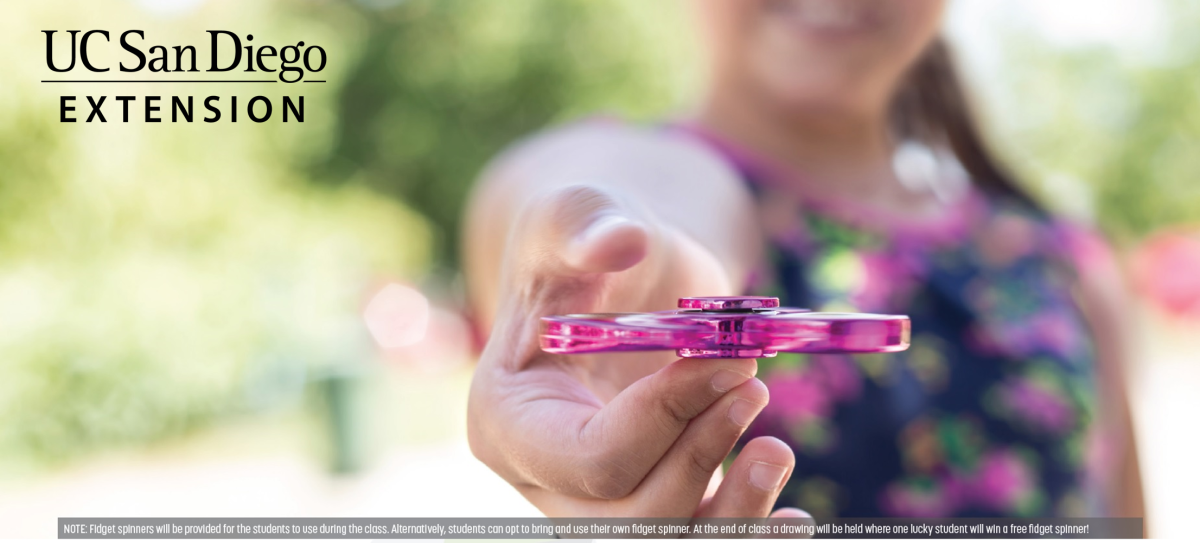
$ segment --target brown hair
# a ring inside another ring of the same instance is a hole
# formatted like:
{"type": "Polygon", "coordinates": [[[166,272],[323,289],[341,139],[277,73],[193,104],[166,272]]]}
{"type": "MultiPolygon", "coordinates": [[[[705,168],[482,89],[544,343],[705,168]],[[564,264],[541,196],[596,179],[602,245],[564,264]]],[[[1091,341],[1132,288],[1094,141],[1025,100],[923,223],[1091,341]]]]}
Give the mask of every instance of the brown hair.
{"type": "Polygon", "coordinates": [[[1038,210],[1043,209],[999,163],[987,146],[979,130],[975,113],[969,101],[949,47],[943,37],[937,37],[927,48],[910,70],[896,97],[892,108],[893,122],[900,135],[935,145],[944,145],[949,147],[977,186],[994,195],[1011,197],[1038,210]]]}

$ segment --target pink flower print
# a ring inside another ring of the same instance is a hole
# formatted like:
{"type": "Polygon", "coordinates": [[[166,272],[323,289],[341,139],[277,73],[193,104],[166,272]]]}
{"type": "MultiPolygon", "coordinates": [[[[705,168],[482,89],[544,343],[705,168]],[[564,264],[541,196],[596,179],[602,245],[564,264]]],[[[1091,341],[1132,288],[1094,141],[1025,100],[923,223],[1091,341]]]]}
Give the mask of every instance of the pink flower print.
{"type": "Polygon", "coordinates": [[[1035,333],[1038,338],[1037,342],[1044,348],[1061,356],[1068,357],[1078,348],[1081,334],[1073,320],[1069,318],[1065,312],[1059,311],[1045,311],[1030,319],[1030,327],[1035,333]]]}
{"type": "Polygon", "coordinates": [[[880,497],[880,508],[890,516],[899,517],[944,517],[953,515],[957,501],[946,492],[946,488],[935,479],[920,477],[895,482],[886,487],[880,497]]]}
{"type": "Polygon", "coordinates": [[[844,402],[856,399],[861,391],[861,378],[856,364],[845,355],[814,355],[811,372],[814,380],[823,385],[829,392],[832,401],[839,401],[844,402]]]}
{"type": "Polygon", "coordinates": [[[967,474],[950,472],[934,477],[916,476],[890,484],[882,493],[880,499],[881,509],[891,516],[912,517],[945,517],[967,508],[978,507],[1011,514],[1029,510],[1029,506],[1038,500],[1035,471],[1020,455],[1008,450],[995,450],[985,455],[974,472],[967,474]]]}
{"type": "Polygon", "coordinates": [[[866,310],[881,311],[893,305],[893,301],[910,291],[913,285],[913,270],[899,258],[879,253],[864,252],[860,256],[864,279],[851,294],[851,301],[855,306],[866,310]]]}
{"type": "Polygon", "coordinates": [[[775,373],[766,379],[771,395],[771,400],[759,420],[776,421],[794,440],[793,444],[810,453],[821,453],[829,450],[836,440],[836,428],[827,421],[832,416],[836,402],[856,399],[861,389],[861,381],[855,365],[844,357],[816,355],[807,369],[797,372],[775,373]]]}
{"type": "Polygon", "coordinates": [[[1024,377],[1013,378],[997,385],[986,394],[983,404],[994,414],[1028,430],[1056,435],[1063,435],[1073,430],[1077,420],[1076,407],[1072,404],[1057,377],[1047,368],[1034,368],[1024,377]]]}
{"type": "Polygon", "coordinates": [[[1040,343],[1040,331],[1036,319],[1026,319],[995,323],[992,329],[996,341],[1010,354],[1014,356],[1027,356],[1035,352],[1040,343]]]}
{"type": "Polygon", "coordinates": [[[771,399],[764,411],[766,415],[775,417],[792,424],[805,422],[814,418],[830,416],[832,408],[832,399],[828,390],[811,377],[809,371],[798,373],[772,376],[766,380],[771,394],[771,399]]]}
{"type": "Polygon", "coordinates": [[[1052,391],[1023,380],[1009,385],[1004,392],[1004,400],[1008,407],[1017,417],[1031,422],[1042,429],[1052,433],[1060,433],[1068,429],[1074,423],[1074,414],[1070,406],[1059,396],[1052,391]]]}
{"type": "Polygon", "coordinates": [[[975,350],[983,354],[1021,357],[1030,354],[1036,344],[1035,334],[1036,330],[1027,322],[1006,322],[996,318],[981,318],[980,322],[975,323],[968,332],[967,343],[975,350]]]}
{"type": "Polygon", "coordinates": [[[1035,477],[1032,469],[1016,454],[1010,451],[993,451],[984,456],[976,476],[971,479],[972,495],[977,503],[998,511],[1015,511],[1020,509],[1021,502],[1028,498],[1034,487],[1035,477]]]}
{"type": "Polygon", "coordinates": [[[969,344],[978,350],[988,354],[1002,354],[1019,357],[1029,356],[1041,350],[1065,357],[1069,357],[1079,349],[1082,334],[1075,322],[1067,313],[1057,310],[1046,310],[1022,319],[1007,320],[994,317],[981,320],[968,337],[969,344]]]}

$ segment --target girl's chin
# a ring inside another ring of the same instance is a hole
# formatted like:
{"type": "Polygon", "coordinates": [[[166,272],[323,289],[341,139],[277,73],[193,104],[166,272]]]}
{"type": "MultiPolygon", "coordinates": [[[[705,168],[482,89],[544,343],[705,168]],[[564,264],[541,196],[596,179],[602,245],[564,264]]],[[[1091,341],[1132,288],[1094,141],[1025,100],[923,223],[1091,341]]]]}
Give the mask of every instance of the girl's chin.
{"type": "Polygon", "coordinates": [[[846,91],[854,86],[829,85],[814,86],[811,81],[806,81],[803,85],[784,82],[776,82],[763,92],[782,111],[800,118],[857,117],[873,111],[870,98],[846,91]]]}

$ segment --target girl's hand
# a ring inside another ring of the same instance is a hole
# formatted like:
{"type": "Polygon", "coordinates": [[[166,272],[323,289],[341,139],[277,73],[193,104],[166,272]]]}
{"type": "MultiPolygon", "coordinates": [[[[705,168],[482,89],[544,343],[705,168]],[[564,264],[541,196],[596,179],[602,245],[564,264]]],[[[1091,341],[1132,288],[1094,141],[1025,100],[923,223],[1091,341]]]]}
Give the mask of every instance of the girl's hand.
{"type": "MultiPolygon", "coordinates": [[[[705,491],[742,432],[768,402],[767,388],[755,376],[758,364],[752,359],[685,359],[672,362],[671,353],[637,353],[563,357],[539,350],[539,317],[558,314],[627,311],[651,311],[671,308],[680,296],[733,294],[725,269],[714,255],[686,234],[659,221],[646,210],[632,206],[609,189],[586,185],[552,187],[529,199],[516,216],[503,253],[495,323],[472,384],[469,406],[469,438],[474,454],[523,493],[533,503],[549,516],[712,517],[762,517],[768,515],[795,462],[791,450],[778,439],[760,438],[747,443],[712,496],[705,491]]],[[[782,517],[802,514],[796,510],[782,510],[782,517]]]]}

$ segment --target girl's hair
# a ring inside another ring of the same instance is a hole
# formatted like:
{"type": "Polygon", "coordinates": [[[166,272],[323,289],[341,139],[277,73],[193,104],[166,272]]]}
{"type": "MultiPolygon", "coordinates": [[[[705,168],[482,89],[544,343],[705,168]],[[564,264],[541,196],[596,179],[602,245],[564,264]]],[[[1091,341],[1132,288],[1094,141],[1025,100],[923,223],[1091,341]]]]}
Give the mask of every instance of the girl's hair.
{"type": "Polygon", "coordinates": [[[911,69],[897,94],[892,108],[893,120],[900,135],[935,145],[945,145],[950,148],[977,186],[995,195],[1011,197],[1041,211],[1042,207],[1024,190],[1010,173],[1001,166],[987,146],[979,130],[974,111],[968,99],[949,47],[940,35],[927,48],[911,69]]]}

